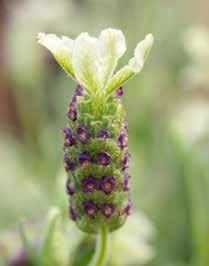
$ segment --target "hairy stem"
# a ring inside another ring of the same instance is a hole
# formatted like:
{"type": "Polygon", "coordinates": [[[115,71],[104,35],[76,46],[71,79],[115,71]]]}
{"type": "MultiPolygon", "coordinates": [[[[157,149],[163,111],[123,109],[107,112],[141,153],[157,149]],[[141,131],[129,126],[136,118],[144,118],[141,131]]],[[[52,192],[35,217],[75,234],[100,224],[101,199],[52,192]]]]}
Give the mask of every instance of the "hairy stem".
{"type": "Polygon", "coordinates": [[[89,265],[90,266],[105,266],[107,262],[108,256],[108,247],[109,249],[108,242],[109,239],[108,234],[108,230],[106,226],[103,226],[98,236],[95,253],[89,265]]]}

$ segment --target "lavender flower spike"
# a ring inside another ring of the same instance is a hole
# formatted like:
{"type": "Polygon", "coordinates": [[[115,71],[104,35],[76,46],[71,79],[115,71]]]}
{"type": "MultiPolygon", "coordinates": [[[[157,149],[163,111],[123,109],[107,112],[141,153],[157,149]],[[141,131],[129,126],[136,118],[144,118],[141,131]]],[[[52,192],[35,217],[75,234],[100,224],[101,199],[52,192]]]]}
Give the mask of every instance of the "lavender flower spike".
{"type": "Polygon", "coordinates": [[[82,33],[74,40],[65,36],[60,38],[53,34],[38,33],[38,43],[47,48],[54,56],[57,61],[61,66],[78,84],[76,88],[75,93],[68,107],[67,119],[68,125],[63,131],[65,140],[64,147],[64,165],[70,179],[67,181],[66,188],[70,203],[69,210],[69,214],[71,218],[81,230],[90,233],[97,233],[104,229],[107,231],[114,231],[124,224],[132,208],[130,196],[130,180],[128,172],[130,156],[128,150],[128,132],[125,112],[121,100],[124,89],[123,84],[142,70],[144,66],[153,43],[153,36],[148,34],[145,39],[137,44],[132,57],[127,64],[117,71],[115,71],[118,61],[122,57],[126,50],[126,42],[124,34],[120,30],[109,28],[102,31],[97,38],[91,36],[87,33],[82,33]]]}

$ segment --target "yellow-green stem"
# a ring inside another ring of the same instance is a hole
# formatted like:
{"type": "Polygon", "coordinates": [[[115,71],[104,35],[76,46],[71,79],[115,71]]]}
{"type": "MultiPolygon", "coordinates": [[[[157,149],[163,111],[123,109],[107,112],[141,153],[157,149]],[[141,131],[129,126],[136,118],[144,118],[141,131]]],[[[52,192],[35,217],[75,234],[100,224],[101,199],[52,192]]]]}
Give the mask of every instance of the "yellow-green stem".
{"type": "Polygon", "coordinates": [[[102,227],[100,232],[98,235],[98,237],[96,245],[95,253],[89,265],[90,266],[105,266],[107,262],[109,250],[109,242],[108,229],[105,225],[104,227],[102,227]]]}

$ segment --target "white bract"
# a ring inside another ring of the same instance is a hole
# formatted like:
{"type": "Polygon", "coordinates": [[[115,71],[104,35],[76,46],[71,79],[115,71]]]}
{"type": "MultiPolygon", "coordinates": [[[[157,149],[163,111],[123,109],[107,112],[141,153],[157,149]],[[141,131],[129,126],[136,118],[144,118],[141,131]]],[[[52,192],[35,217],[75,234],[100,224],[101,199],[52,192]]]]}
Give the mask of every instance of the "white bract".
{"type": "Polygon", "coordinates": [[[71,39],[65,36],[59,38],[54,34],[38,33],[38,43],[44,46],[51,51],[57,61],[67,73],[71,75],[75,79],[84,87],[89,91],[95,92],[100,90],[104,90],[109,93],[116,89],[133,76],[141,71],[143,67],[153,43],[153,36],[150,34],[146,36],[144,40],[137,45],[134,52],[134,57],[130,59],[128,64],[121,69],[114,75],[114,71],[120,58],[122,57],[126,50],[126,43],[124,35],[120,30],[113,29],[106,29],[101,32],[98,38],[91,37],[88,33],[82,33],[74,40],[71,39]]]}

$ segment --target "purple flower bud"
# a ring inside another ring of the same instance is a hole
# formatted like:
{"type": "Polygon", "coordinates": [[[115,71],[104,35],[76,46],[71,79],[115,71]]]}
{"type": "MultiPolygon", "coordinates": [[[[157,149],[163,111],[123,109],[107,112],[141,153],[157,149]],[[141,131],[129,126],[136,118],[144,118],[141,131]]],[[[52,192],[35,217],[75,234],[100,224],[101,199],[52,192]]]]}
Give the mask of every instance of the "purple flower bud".
{"type": "Polygon", "coordinates": [[[84,90],[82,86],[78,84],[76,88],[76,95],[79,96],[83,96],[83,92],[84,90]]]}
{"type": "Polygon", "coordinates": [[[86,144],[84,143],[88,143],[87,142],[90,137],[90,135],[87,130],[85,126],[83,125],[78,125],[77,130],[77,136],[81,143],[86,144]]]}
{"type": "Polygon", "coordinates": [[[66,184],[66,191],[68,195],[73,195],[74,194],[74,190],[71,188],[70,183],[70,177],[68,177],[66,184]]]}
{"type": "Polygon", "coordinates": [[[124,132],[128,133],[128,123],[125,119],[123,123],[122,122],[122,127],[124,131],[124,132]]]}
{"type": "Polygon", "coordinates": [[[103,130],[100,131],[98,135],[99,138],[103,138],[104,139],[109,138],[109,132],[108,131],[103,129],[103,130]]]}
{"type": "Polygon", "coordinates": [[[70,103],[69,104],[69,109],[75,111],[77,110],[77,100],[76,95],[74,95],[70,103]]]}
{"type": "Polygon", "coordinates": [[[127,172],[126,174],[125,172],[124,177],[123,190],[126,191],[130,190],[130,182],[129,181],[130,177],[127,172]]]}
{"type": "Polygon", "coordinates": [[[91,159],[90,154],[87,152],[82,152],[79,156],[79,163],[82,165],[90,164],[92,162],[91,159]]]}
{"type": "Polygon", "coordinates": [[[31,265],[30,262],[30,261],[27,255],[25,250],[22,248],[16,256],[16,257],[11,260],[8,264],[8,266],[27,266],[31,265]]]}
{"type": "Polygon", "coordinates": [[[96,204],[92,201],[85,201],[83,204],[83,208],[85,213],[91,218],[94,219],[96,216],[98,212],[98,208],[96,204]]]}
{"type": "Polygon", "coordinates": [[[75,221],[76,221],[77,217],[77,216],[73,207],[72,206],[71,204],[70,206],[69,215],[72,220],[75,221]]]}
{"type": "Polygon", "coordinates": [[[76,121],[77,119],[77,111],[70,109],[67,114],[68,118],[72,120],[72,121],[76,121]]]}
{"type": "Polygon", "coordinates": [[[65,152],[64,158],[64,162],[65,170],[67,171],[71,171],[75,170],[75,165],[68,157],[66,153],[65,152]]]}
{"type": "Polygon", "coordinates": [[[122,170],[124,170],[128,168],[129,166],[129,158],[130,156],[128,152],[127,151],[122,161],[121,162],[121,166],[122,170]]]}
{"type": "Polygon", "coordinates": [[[98,164],[105,166],[109,165],[111,161],[111,158],[109,153],[105,152],[101,152],[97,154],[98,164]]]}
{"type": "Polygon", "coordinates": [[[122,209],[119,213],[120,216],[125,215],[123,214],[130,215],[132,211],[132,203],[130,198],[129,196],[128,202],[125,208],[122,209]]]}
{"type": "Polygon", "coordinates": [[[99,185],[97,181],[94,177],[90,176],[86,177],[88,178],[82,180],[82,188],[83,192],[92,192],[99,189],[99,185]]]}
{"type": "Polygon", "coordinates": [[[123,149],[127,147],[128,145],[128,140],[126,135],[125,132],[121,132],[119,136],[118,135],[118,140],[120,148],[123,149]]]}
{"type": "Polygon", "coordinates": [[[124,90],[123,87],[119,87],[116,91],[116,96],[120,97],[124,94],[124,90]]]}
{"type": "Polygon", "coordinates": [[[106,194],[110,194],[113,190],[115,187],[115,178],[112,176],[103,176],[102,179],[102,181],[100,185],[100,189],[106,194]]]}
{"type": "Polygon", "coordinates": [[[110,218],[114,212],[115,210],[115,206],[111,203],[105,203],[101,206],[101,210],[103,214],[106,218],[110,218]]]}
{"type": "Polygon", "coordinates": [[[62,131],[64,135],[65,139],[64,147],[65,145],[65,147],[69,147],[75,144],[75,141],[72,135],[71,129],[67,127],[68,128],[63,128],[62,131]]]}

